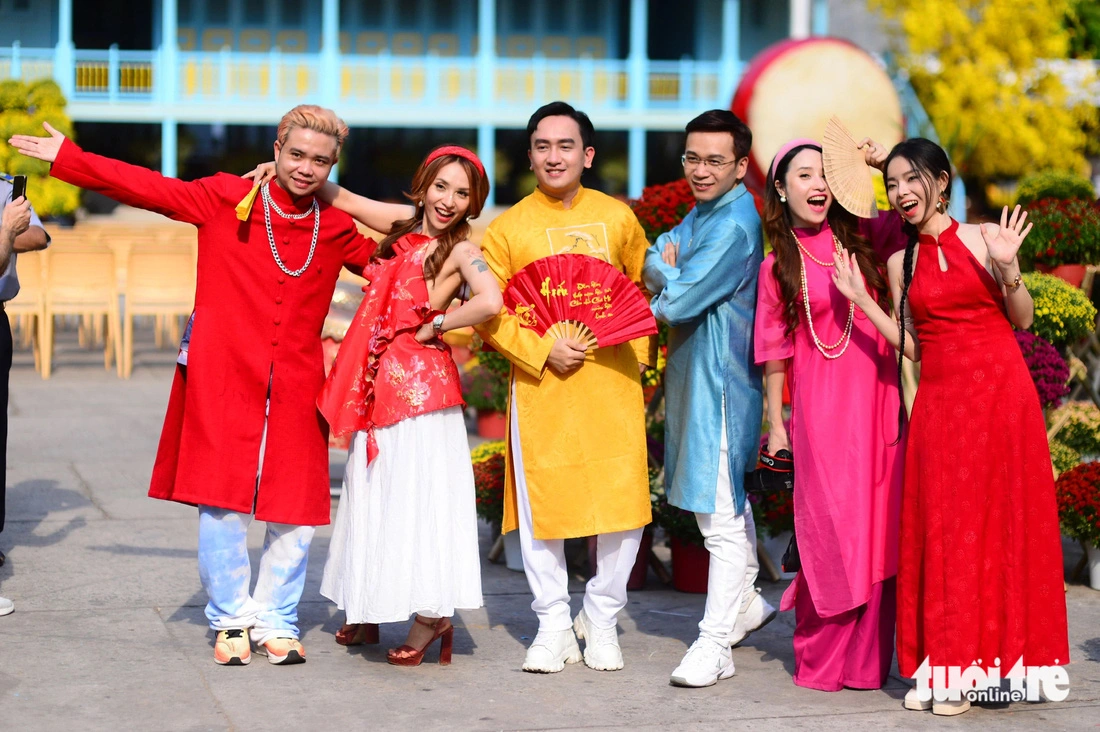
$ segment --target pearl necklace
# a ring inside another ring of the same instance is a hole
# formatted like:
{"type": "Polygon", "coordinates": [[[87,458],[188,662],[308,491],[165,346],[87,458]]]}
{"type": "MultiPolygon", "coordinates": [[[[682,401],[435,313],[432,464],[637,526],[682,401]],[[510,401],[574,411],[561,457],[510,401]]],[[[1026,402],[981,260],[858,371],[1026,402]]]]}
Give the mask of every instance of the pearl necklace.
{"type": "Polygon", "coordinates": [[[270,248],[276,263],[283,272],[292,277],[299,277],[307,270],[314,256],[318,239],[320,218],[319,207],[317,200],[313,200],[311,208],[302,214],[288,214],[280,209],[271,196],[268,183],[261,186],[261,193],[264,205],[264,213],[266,230],[270,248]],[[281,217],[285,219],[302,220],[312,213],[315,218],[311,245],[306,262],[300,269],[291,271],[283,262],[278,252],[276,245],[271,223],[271,212],[272,208],[281,217]]]}
{"type": "MultiPolygon", "coordinates": [[[[809,257],[813,262],[826,267],[835,267],[834,263],[824,262],[816,258],[803,246],[796,233],[792,230],[791,232],[798,246],[800,261],[800,270],[801,288],[807,324],[812,338],[821,355],[830,360],[836,359],[843,355],[850,343],[855,307],[853,302],[849,301],[849,312],[844,332],[839,340],[833,344],[824,344],[817,334],[812,319],[806,272],[805,257],[809,257]],[[838,353],[829,353],[838,349],[838,353]]],[[[842,245],[834,233],[832,236],[836,252],[839,254],[842,250],[842,245]]]]}

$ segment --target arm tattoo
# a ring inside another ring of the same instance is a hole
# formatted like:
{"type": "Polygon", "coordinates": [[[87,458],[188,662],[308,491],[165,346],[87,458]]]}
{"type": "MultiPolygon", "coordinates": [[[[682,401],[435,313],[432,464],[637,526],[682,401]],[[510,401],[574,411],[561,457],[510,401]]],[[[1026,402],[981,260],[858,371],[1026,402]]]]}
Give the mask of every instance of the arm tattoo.
{"type": "Polygon", "coordinates": [[[479,272],[487,272],[489,269],[486,262],[479,252],[477,253],[471,253],[470,258],[470,264],[479,272]]]}

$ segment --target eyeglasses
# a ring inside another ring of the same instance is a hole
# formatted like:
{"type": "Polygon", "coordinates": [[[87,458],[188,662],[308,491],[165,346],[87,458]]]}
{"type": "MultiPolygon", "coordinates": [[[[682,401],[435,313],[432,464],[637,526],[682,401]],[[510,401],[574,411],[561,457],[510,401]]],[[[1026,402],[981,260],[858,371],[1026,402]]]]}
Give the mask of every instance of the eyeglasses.
{"type": "Polygon", "coordinates": [[[681,160],[682,164],[685,169],[695,169],[701,166],[706,166],[716,171],[719,171],[737,162],[737,160],[726,161],[719,159],[705,159],[699,158],[693,155],[682,155],[681,160]]]}

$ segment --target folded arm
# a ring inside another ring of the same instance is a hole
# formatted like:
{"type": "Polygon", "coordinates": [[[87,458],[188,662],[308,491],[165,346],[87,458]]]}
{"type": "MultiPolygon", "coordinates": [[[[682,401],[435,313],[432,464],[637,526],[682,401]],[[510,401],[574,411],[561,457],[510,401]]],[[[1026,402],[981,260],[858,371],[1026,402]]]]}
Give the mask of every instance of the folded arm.
{"type": "Polygon", "coordinates": [[[664,254],[669,245],[678,246],[678,226],[672,230],[659,235],[655,243],[649,247],[646,251],[642,273],[643,280],[646,287],[651,293],[658,295],[663,291],[669,281],[678,278],[680,270],[674,265],[669,263],[664,254]]]}
{"type": "Polygon", "coordinates": [[[651,307],[656,318],[673,326],[690,322],[718,303],[727,299],[742,286],[754,268],[749,266],[752,256],[752,245],[745,231],[734,222],[729,222],[698,243],[680,261],[679,276],[667,282],[662,292],[653,299],[651,307]]]}

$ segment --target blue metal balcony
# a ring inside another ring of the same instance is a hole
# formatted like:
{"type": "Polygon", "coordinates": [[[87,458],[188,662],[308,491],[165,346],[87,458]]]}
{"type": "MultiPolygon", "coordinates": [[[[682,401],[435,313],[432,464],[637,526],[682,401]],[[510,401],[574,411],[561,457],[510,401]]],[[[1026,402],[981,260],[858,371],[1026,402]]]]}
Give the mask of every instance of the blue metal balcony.
{"type": "Polygon", "coordinates": [[[337,55],[331,73],[322,54],[307,54],[179,51],[174,64],[166,62],[163,51],[74,50],[72,67],[66,71],[55,64],[56,49],[22,48],[18,44],[0,49],[0,78],[54,78],[71,90],[69,112],[75,120],[109,122],[159,122],[167,116],[181,122],[247,124],[276,121],[289,107],[307,100],[336,108],[351,126],[475,127],[487,123],[497,126],[522,126],[533,108],[555,97],[568,100],[590,113],[599,127],[624,129],[638,125],[651,130],[682,130],[686,112],[728,105],[741,71],[737,63],[686,61],[672,62],[595,59],[491,58],[489,62],[476,57],[337,55]]]}

